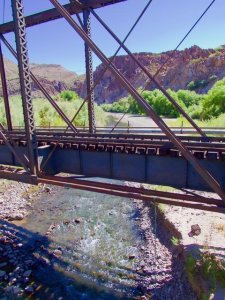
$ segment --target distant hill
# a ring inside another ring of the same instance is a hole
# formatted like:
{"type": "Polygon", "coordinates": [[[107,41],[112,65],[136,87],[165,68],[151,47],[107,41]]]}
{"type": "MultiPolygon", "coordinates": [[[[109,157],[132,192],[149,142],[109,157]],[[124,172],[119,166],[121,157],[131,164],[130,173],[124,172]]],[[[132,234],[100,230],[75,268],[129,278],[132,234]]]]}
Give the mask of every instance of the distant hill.
{"type": "MultiPolygon", "coordinates": [[[[171,60],[165,66],[156,79],[166,88],[170,88],[175,90],[182,89],[193,89],[200,93],[204,93],[208,91],[216,81],[225,77],[225,46],[215,49],[201,49],[198,45],[184,50],[175,52],[171,60]]],[[[84,76],[79,76],[75,73],[70,71],[59,65],[47,64],[31,64],[31,70],[39,79],[50,94],[57,94],[59,90],[69,89],[74,90],[83,97],[85,97],[85,83],[84,76]]],[[[109,70],[104,74],[103,78],[95,90],[95,99],[97,103],[111,103],[127,95],[127,93],[118,81],[114,77],[109,70]]],[[[123,55],[115,58],[114,63],[118,69],[122,72],[135,88],[144,87],[148,79],[132,60],[129,56],[123,55]]],[[[172,52],[170,51],[158,54],[150,53],[135,53],[136,58],[154,75],[160,66],[165,62],[172,52]]],[[[5,59],[6,63],[7,76],[9,84],[9,90],[10,94],[19,94],[19,84],[17,66],[9,60],[5,59]]],[[[104,67],[101,63],[96,69],[94,73],[94,78],[97,79],[103,71],[104,67]]],[[[33,84],[33,90],[36,96],[42,96],[33,84]]],[[[146,87],[151,90],[155,88],[154,84],[151,84],[146,87]]]]}
{"type": "MultiPolygon", "coordinates": [[[[66,69],[60,65],[52,64],[31,64],[30,67],[33,73],[39,80],[51,95],[57,94],[61,90],[70,89],[74,89],[74,83],[78,84],[80,81],[80,77],[74,72],[70,71],[66,69]]],[[[18,74],[18,69],[16,64],[5,58],[5,62],[6,72],[8,82],[9,90],[10,95],[19,94],[20,90],[18,74]]],[[[35,96],[42,96],[41,92],[37,90],[33,83],[32,88],[34,92],[35,96]]],[[[0,94],[1,96],[1,89],[0,94]]]]}

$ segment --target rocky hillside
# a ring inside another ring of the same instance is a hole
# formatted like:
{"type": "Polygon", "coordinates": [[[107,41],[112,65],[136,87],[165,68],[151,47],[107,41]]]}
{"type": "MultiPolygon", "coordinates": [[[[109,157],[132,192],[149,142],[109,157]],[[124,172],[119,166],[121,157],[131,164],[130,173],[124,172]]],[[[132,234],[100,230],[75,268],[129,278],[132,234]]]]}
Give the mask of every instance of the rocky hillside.
{"type": "MultiPolygon", "coordinates": [[[[180,51],[176,51],[172,58],[165,66],[156,79],[166,88],[170,88],[175,90],[182,89],[187,89],[190,82],[193,81],[192,88],[193,89],[200,93],[204,93],[218,80],[225,76],[225,46],[217,50],[211,49],[202,49],[196,46],[180,51]]],[[[110,103],[127,95],[127,93],[116,79],[112,76],[110,71],[107,71],[98,87],[96,89],[96,101],[99,103],[110,103]]],[[[135,88],[143,87],[147,82],[147,78],[140,69],[129,56],[119,56],[115,59],[114,63],[118,69],[122,72],[135,88]]],[[[165,52],[160,54],[146,53],[141,53],[135,54],[136,57],[153,75],[167,59],[171,52],[165,52]]],[[[95,74],[95,78],[98,78],[105,66],[101,65],[97,67],[95,74]]],[[[155,88],[155,84],[151,84],[146,87],[151,90],[155,88]]],[[[84,96],[84,90],[78,91],[84,96]]]]}
{"type": "MultiPolygon", "coordinates": [[[[215,82],[215,81],[225,77],[225,46],[221,47],[217,50],[213,49],[202,49],[196,46],[180,51],[176,51],[173,56],[165,66],[156,79],[166,88],[170,88],[175,90],[190,88],[200,93],[207,92],[215,82]]],[[[37,76],[47,90],[53,95],[64,89],[70,89],[74,90],[83,97],[85,97],[85,82],[83,76],[79,76],[75,73],[67,70],[60,65],[32,64],[31,67],[32,72],[37,76]]],[[[118,81],[112,75],[110,71],[106,71],[100,83],[96,88],[95,93],[97,103],[111,103],[127,95],[127,93],[118,81]]],[[[135,64],[129,56],[117,56],[114,62],[117,68],[122,72],[135,88],[144,87],[147,81],[146,75],[135,64]]],[[[135,54],[138,60],[153,74],[159,69],[162,64],[166,61],[172,52],[170,51],[159,54],[149,53],[139,53],[135,54]]],[[[8,60],[6,60],[7,77],[9,82],[9,88],[10,94],[19,94],[19,86],[18,73],[16,65],[8,60]]],[[[99,77],[105,66],[99,65],[96,69],[94,74],[95,80],[99,77]]],[[[36,96],[41,96],[41,94],[33,84],[33,89],[36,96]]],[[[149,84],[146,88],[151,89],[155,88],[154,84],[149,84]]]]}
{"type": "MultiPolygon", "coordinates": [[[[32,73],[36,76],[50,94],[53,95],[57,94],[61,90],[70,89],[74,89],[79,83],[81,79],[76,73],[70,71],[59,65],[49,64],[31,64],[31,69],[32,73]],[[76,86],[75,84],[76,81],[76,86]]],[[[18,73],[18,69],[16,64],[5,58],[6,73],[8,82],[9,90],[10,95],[19,94],[20,92],[18,73]]],[[[34,84],[32,84],[32,88],[34,93],[36,97],[42,96],[41,92],[38,90],[34,84]]],[[[0,96],[2,92],[0,88],[0,96]]],[[[83,83],[83,78],[82,81],[83,83]]]]}

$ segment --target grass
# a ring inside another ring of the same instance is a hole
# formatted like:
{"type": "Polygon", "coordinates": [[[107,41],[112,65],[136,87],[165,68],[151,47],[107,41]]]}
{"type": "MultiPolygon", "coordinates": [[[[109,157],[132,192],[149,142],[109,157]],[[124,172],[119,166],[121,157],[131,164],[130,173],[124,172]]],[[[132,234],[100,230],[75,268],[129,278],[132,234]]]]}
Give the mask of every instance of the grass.
{"type": "Polygon", "coordinates": [[[195,258],[194,256],[190,254],[186,257],[185,262],[185,269],[186,273],[194,291],[195,291],[197,295],[200,300],[206,300],[210,299],[210,295],[215,292],[217,286],[219,285],[223,287],[225,286],[225,262],[217,259],[215,256],[207,252],[201,254],[199,258],[195,258]],[[207,290],[206,288],[207,285],[207,290]]]}
{"type": "Polygon", "coordinates": [[[5,179],[1,179],[0,182],[0,193],[4,193],[11,184],[11,181],[5,179]]]}
{"type": "MultiPolygon", "coordinates": [[[[55,126],[66,126],[65,122],[61,118],[55,110],[47,100],[41,98],[33,99],[34,115],[35,122],[36,126],[46,127],[55,126]]],[[[11,96],[10,99],[10,106],[13,124],[13,126],[24,126],[23,112],[22,107],[21,96],[11,96]]],[[[72,101],[68,101],[56,99],[57,104],[66,115],[71,119],[80,106],[83,101],[80,97],[72,101]]],[[[84,105],[77,117],[74,123],[77,126],[88,126],[88,116],[87,105],[84,105]]],[[[95,115],[97,123],[97,126],[104,126],[106,122],[106,115],[104,111],[97,105],[95,105],[95,115]]],[[[6,119],[3,100],[4,99],[0,98],[0,122],[4,125],[6,125],[6,119]]]]}
{"type": "MultiPolygon", "coordinates": [[[[201,127],[225,127],[225,114],[221,114],[219,117],[210,119],[211,120],[206,121],[194,120],[196,124],[200,126],[201,127]]],[[[173,127],[189,127],[191,126],[189,122],[185,119],[181,117],[180,118],[174,119],[167,119],[166,122],[168,126],[173,127]]]]}
{"type": "Polygon", "coordinates": [[[225,224],[214,224],[214,229],[218,231],[219,232],[225,232],[225,224]]]}
{"type": "Polygon", "coordinates": [[[170,240],[171,240],[171,243],[175,246],[179,246],[181,241],[180,240],[180,239],[174,236],[172,236],[170,240]]]}

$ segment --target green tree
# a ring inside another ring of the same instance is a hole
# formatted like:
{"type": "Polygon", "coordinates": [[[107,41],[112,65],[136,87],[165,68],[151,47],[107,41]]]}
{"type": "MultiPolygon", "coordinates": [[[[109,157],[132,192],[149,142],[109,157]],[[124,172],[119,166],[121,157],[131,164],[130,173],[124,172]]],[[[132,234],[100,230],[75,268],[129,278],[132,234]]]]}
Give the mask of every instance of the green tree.
{"type": "Polygon", "coordinates": [[[71,101],[74,100],[79,99],[79,97],[76,92],[68,90],[64,90],[66,91],[62,91],[59,95],[60,99],[67,101],[71,101]]]}
{"type": "Polygon", "coordinates": [[[202,99],[203,97],[195,92],[196,91],[182,90],[178,90],[177,92],[177,96],[180,101],[184,103],[184,105],[188,108],[193,105],[198,105],[202,99]]]}
{"type": "Polygon", "coordinates": [[[209,119],[212,117],[218,117],[220,114],[225,113],[225,78],[223,78],[223,79],[215,83],[211,90],[208,93],[205,98],[203,102],[203,106],[202,117],[204,119],[209,119]]]}

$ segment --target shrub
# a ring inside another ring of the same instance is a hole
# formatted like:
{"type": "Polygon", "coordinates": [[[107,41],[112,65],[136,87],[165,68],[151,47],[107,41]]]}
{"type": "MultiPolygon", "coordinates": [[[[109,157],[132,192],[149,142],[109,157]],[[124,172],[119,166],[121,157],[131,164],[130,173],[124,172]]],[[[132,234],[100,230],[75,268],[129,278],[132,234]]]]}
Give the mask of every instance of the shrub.
{"type": "Polygon", "coordinates": [[[188,89],[192,91],[203,87],[207,86],[209,82],[208,80],[202,79],[204,80],[199,80],[191,81],[187,86],[188,89]]]}
{"type": "Polygon", "coordinates": [[[62,91],[59,95],[59,98],[62,100],[66,101],[70,101],[74,100],[79,99],[79,97],[76,92],[68,90],[64,90],[66,91],[62,91]]]}
{"type": "Polygon", "coordinates": [[[194,105],[198,105],[202,99],[202,95],[197,94],[195,91],[183,90],[178,90],[177,92],[177,96],[180,101],[184,103],[187,108],[194,105]]]}
{"type": "Polygon", "coordinates": [[[204,119],[209,119],[213,117],[218,117],[220,114],[225,113],[225,78],[214,84],[214,85],[210,91],[208,93],[203,102],[203,106],[202,117],[204,119]]]}

